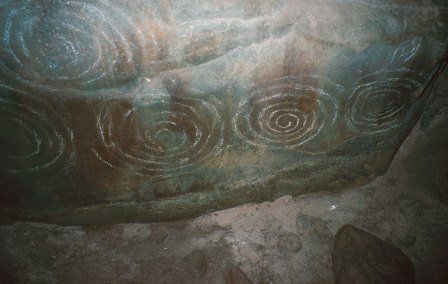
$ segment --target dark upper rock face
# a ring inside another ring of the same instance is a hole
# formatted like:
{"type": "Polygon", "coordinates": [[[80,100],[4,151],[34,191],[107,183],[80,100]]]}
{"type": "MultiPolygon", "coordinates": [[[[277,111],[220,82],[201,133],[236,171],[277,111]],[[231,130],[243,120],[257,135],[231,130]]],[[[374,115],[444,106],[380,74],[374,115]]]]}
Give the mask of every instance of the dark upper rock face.
{"type": "Polygon", "coordinates": [[[414,266],[411,260],[398,248],[362,230],[350,225],[345,225],[340,228],[335,237],[333,252],[333,267],[335,283],[415,283],[414,276],[415,278],[414,266]]]}
{"type": "Polygon", "coordinates": [[[105,1],[43,1],[7,0],[0,3],[0,110],[0,215],[3,222],[19,219],[75,224],[176,219],[247,202],[271,199],[282,195],[334,189],[362,184],[385,171],[394,154],[418,117],[427,96],[426,87],[445,51],[447,43],[448,5],[442,1],[401,1],[395,0],[357,1],[189,1],[105,1]]]}

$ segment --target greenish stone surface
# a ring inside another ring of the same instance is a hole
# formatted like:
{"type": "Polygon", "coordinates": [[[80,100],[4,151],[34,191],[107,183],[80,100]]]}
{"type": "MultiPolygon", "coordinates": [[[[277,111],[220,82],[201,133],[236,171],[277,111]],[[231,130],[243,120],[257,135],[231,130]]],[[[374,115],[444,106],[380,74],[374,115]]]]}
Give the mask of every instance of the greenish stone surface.
{"type": "Polygon", "coordinates": [[[448,5],[442,1],[263,1],[201,1],[68,1],[32,2],[24,1],[3,1],[0,5],[0,32],[2,36],[0,55],[0,188],[1,221],[27,220],[66,224],[94,224],[143,221],[162,221],[189,217],[245,203],[272,200],[283,195],[343,189],[364,184],[386,171],[398,148],[419,117],[429,93],[427,86],[446,50],[447,43],[448,5]]]}

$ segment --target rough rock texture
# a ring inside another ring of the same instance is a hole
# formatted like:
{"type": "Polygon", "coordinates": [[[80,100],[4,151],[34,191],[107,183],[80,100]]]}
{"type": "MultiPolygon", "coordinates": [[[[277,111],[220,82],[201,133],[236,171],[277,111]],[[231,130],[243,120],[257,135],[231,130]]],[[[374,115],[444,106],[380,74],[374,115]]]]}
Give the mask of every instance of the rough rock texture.
{"type": "Polygon", "coordinates": [[[398,248],[389,243],[351,225],[345,225],[338,230],[335,237],[332,260],[335,282],[336,283],[415,283],[415,275],[414,266],[411,260],[398,248]]]}
{"type": "Polygon", "coordinates": [[[416,283],[448,283],[448,206],[446,199],[448,184],[448,168],[432,166],[445,164],[448,155],[435,154],[447,151],[448,123],[448,73],[444,73],[429,100],[421,119],[401,147],[386,174],[364,186],[338,192],[324,192],[302,195],[297,197],[285,196],[274,201],[257,204],[250,204],[206,214],[194,219],[162,223],[136,224],[120,224],[108,226],[62,226],[34,223],[18,223],[0,226],[0,275],[19,283],[127,283],[224,283],[229,267],[238,267],[252,283],[334,283],[331,254],[332,244],[320,241],[316,233],[301,234],[297,222],[299,214],[313,217],[323,221],[333,235],[345,224],[352,224],[401,249],[414,262],[416,283]],[[195,251],[203,251],[207,264],[206,274],[199,278],[188,275],[191,265],[183,260],[195,251]],[[299,235],[303,247],[297,252],[283,252],[278,249],[278,241],[284,234],[299,235]],[[167,234],[159,244],[154,237],[162,232],[167,234]]]}
{"type": "Polygon", "coordinates": [[[231,266],[227,271],[225,277],[225,284],[252,284],[252,283],[247,277],[245,274],[239,267],[235,266],[231,266]]]}
{"type": "Polygon", "coordinates": [[[304,214],[299,214],[297,218],[297,228],[298,234],[312,239],[318,241],[325,243],[330,243],[333,239],[332,233],[325,223],[325,221],[320,218],[311,216],[304,214]]]}
{"type": "Polygon", "coordinates": [[[277,246],[280,252],[289,252],[291,253],[299,251],[302,247],[302,243],[300,239],[296,234],[292,233],[285,233],[278,236],[278,241],[277,246]]]}
{"type": "Polygon", "coordinates": [[[48,1],[6,0],[0,2],[0,130],[0,207],[0,221],[29,220],[75,225],[169,220],[183,218],[244,203],[271,200],[287,194],[295,195],[325,190],[333,190],[362,185],[385,172],[398,148],[418,118],[428,95],[422,92],[447,47],[448,29],[448,5],[446,1],[416,0],[409,1],[387,0],[364,1],[296,0],[169,1],[133,0],[48,1]]]}
{"type": "Polygon", "coordinates": [[[183,263],[185,263],[185,270],[187,276],[194,278],[200,278],[204,276],[206,274],[207,270],[207,260],[204,252],[200,250],[195,250],[184,258],[183,259],[183,263]]]}

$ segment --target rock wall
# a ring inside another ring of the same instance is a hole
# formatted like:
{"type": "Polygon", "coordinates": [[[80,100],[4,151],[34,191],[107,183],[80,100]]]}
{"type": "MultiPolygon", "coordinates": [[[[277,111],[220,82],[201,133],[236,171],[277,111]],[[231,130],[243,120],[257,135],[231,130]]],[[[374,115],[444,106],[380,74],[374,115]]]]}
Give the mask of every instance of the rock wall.
{"type": "Polygon", "coordinates": [[[127,1],[24,1],[6,0],[0,4],[0,32],[2,37],[0,53],[0,188],[0,221],[28,220],[67,224],[90,224],[169,220],[187,217],[244,203],[271,200],[283,195],[342,189],[364,184],[386,171],[398,148],[418,118],[439,71],[447,44],[448,4],[443,1],[310,1],[306,0],[276,1],[151,1],[147,0],[127,1]]]}

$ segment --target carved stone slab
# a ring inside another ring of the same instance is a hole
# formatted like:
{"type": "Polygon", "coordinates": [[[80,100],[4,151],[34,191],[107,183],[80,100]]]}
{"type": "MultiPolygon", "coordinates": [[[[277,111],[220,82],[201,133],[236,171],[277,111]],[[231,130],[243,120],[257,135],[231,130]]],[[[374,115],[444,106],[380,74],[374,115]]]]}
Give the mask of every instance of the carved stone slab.
{"type": "Polygon", "coordinates": [[[248,202],[259,202],[285,195],[339,189],[362,184],[385,172],[397,149],[418,118],[429,92],[428,88],[447,46],[448,5],[442,1],[318,1],[312,0],[256,1],[236,0],[232,1],[70,0],[41,1],[3,0],[0,4],[0,207],[0,221],[29,220],[71,224],[91,224],[142,221],[160,221],[187,217],[248,202]]]}

